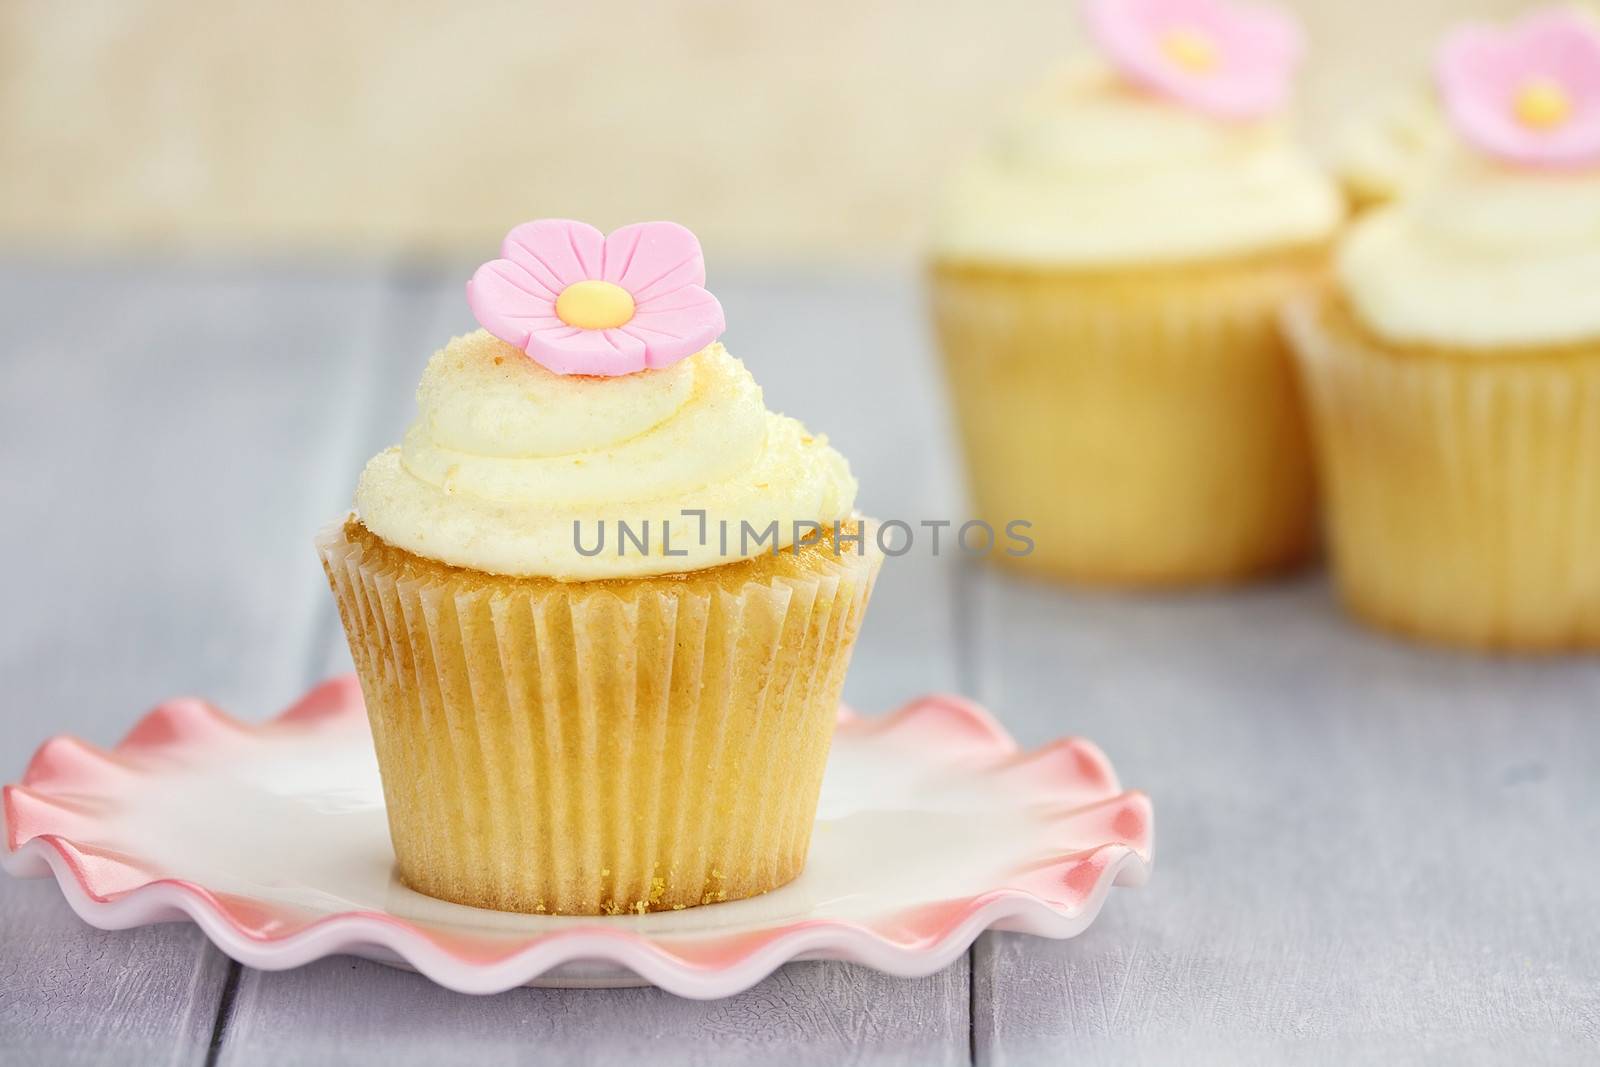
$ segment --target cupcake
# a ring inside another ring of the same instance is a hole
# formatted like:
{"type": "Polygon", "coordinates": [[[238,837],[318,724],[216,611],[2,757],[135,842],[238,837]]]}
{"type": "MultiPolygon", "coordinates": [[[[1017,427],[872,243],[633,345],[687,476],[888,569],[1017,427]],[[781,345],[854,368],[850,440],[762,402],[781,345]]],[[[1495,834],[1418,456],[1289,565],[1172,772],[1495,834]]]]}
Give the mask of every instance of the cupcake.
{"type": "Polygon", "coordinates": [[[750,373],[718,343],[723,310],[705,288],[701,249],[690,231],[668,222],[633,225],[606,236],[582,223],[547,219],[518,226],[468,284],[468,301],[483,330],[453,340],[430,359],[417,394],[419,415],[400,446],[378,453],[361,473],[353,512],[317,539],[367,703],[400,879],[414,890],[450,901],[495,909],[561,914],[642,913],[747,897],[790,882],[803,868],[840,690],[881,557],[872,525],[852,512],[856,486],[842,457],[796,421],[768,411],[750,373]]]}
{"type": "Polygon", "coordinates": [[[1536,14],[1504,31],[1473,25],[1449,37],[1440,53],[1437,80],[1456,143],[1413,195],[1358,222],[1342,245],[1328,293],[1293,308],[1288,317],[1312,403],[1338,585],[1352,611],[1381,626],[1438,642],[1515,650],[1600,648],[1600,398],[1600,29],[1588,18],[1560,10],[1536,14]]]}
{"type": "Polygon", "coordinates": [[[1360,213],[1389,204],[1407,194],[1425,176],[1433,159],[1450,145],[1452,139],[1446,120],[1439,110],[1432,88],[1428,85],[1393,94],[1370,111],[1357,115],[1344,125],[1337,139],[1333,165],[1353,212],[1360,213]]]}
{"type": "Polygon", "coordinates": [[[1282,118],[1301,44],[1297,26],[1281,13],[1214,0],[1089,0],[1085,11],[1099,55],[1075,64],[1030,102],[994,145],[956,176],[946,195],[935,238],[931,296],[977,511],[992,525],[1028,521],[1036,548],[1026,556],[995,556],[1030,571],[1091,583],[1165,585],[1237,581],[1299,565],[1315,548],[1314,488],[1307,432],[1276,318],[1281,303],[1317,285],[1343,209],[1339,191],[1292,144],[1282,118]]]}

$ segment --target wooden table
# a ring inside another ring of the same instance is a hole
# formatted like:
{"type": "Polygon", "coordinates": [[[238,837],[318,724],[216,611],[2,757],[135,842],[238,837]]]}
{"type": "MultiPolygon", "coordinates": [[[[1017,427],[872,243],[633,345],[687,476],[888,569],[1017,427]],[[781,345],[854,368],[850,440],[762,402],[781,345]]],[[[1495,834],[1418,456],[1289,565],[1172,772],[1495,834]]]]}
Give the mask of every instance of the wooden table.
{"type": "MultiPolygon", "coordinates": [[[[1118,597],[1020,585],[955,557],[917,551],[886,567],[846,694],[859,709],[884,710],[923,690],[958,689],[986,702],[1029,745],[1071,732],[1092,737],[1157,805],[1157,874],[1145,890],[1116,892],[1096,926],[1070,943],[991,934],[943,974],[907,981],[836,963],[791,964],[742,996],[701,1004],[653,991],[520,990],[481,999],[447,993],[413,974],[341,957],[282,974],[241,970],[186,924],[104,934],[76,920],[51,882],[0,880],[0,1059],[13,1063],[652,1063],[1104,1063],[1597,1062],[1600,1042],[1600,665],[1590,659],[1518,664],[1415,649],[1352,628],[1317,576],[1229,595],[1118,597]]],[[[107,744],[158,698],[196,691],[245,716],[263,717],[348,660],[309,537],[347,504],[359,465],[409,421],[412,390],[429,351],[472,324],[460,288],[467,271],[369,263],[314,269],[205,262],[105,265],[13,261],[0,267],[0,447],[5,472],[2,771],[14,778],[39,740],[65,730],[107,744]]],[[[866,511],[911,520],[962,517],[959,482],[919,294],[912,280],[754,272],[713,277],[732,325],[725,339],[765,386],[769,404],[827,431],[857,470],[866,511]]]]}

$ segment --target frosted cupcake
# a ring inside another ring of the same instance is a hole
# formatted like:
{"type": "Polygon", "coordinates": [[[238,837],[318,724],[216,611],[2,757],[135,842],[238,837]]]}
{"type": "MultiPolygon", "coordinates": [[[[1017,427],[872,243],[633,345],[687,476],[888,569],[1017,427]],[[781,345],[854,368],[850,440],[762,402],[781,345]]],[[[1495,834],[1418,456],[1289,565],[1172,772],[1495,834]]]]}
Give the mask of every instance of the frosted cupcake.
{"type": "Polygon", "coordinates": [[[367,700],[401,880],[419,891],[456,902],[506,910],[576,914],[643,912],[748,897],[791,881],[803,866],[843,677],[881,558],[869,526],[851,512],[856,486],[842,457],[794,420],[767,411],[749,372],[717,343],[723,311],[704,287],[704,264],[694,235],[670,222],[633,225],[606,236],[581,223],[547,220],[518,226],[468,285],[468,300],[484,330],[453,340],[430,360],[418,392],[419,416],[400,447],[380,452],[361,474],[353,513],[317,541],[367,700]]]}
{"type": "Polygon", "coordinates": [[[1600,647],[1600,371],[1600,33],[1593,22],[1567,11],[1539,13],[1505,31],[1475,25],[1449,37],[1439,56],[1439,88],[1458,143],[1412,196],[1359,222],[1340,251],[1333,291],[1289,316],[1314,407],[1338,583],[1350,608],[1374,623],[1429,639],[1482,647],[1553,650],[1600,647]]]}
{"type": "Polygon", "coordinates": [[[1234,581],[1289,568],[1315,549],[1314,489],[1307,433],[1276,317],[1280,304],[1317,283],[1343,209],[1339,191],[1295,148],[1282,119],[1301,45],[1297,26],[1281,13],[1214,0],[1091,0],[1085,6],[1097,52],[1048,87],[988,151],[960,173],[948,190],[934,248],[933,303],[977,509],[990,523],[1028,520],[1036,549],[1007,563],[1079,581],[1141,585],[1234,581]]]}
{"type": "Polygon", "coordinates": [[[1383,100],[1378,106],[1349,120],[1339,134],[1333,165],[1353,211],[1359,213],[1389,204],[1408,194],[1426,175],[1433,161],[1450,146],[1453,138],[1430,85],[1398,92],[1383,100]]]}

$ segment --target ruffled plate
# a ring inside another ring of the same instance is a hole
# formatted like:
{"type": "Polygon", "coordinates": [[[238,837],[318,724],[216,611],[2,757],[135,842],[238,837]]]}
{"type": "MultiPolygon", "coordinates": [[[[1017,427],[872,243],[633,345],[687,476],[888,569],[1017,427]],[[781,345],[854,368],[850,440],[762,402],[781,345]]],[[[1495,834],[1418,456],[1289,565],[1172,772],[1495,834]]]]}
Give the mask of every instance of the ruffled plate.
{"type": "Polygon", "coordinates": [[[406,966],[455,991],[488,994],[526,983],[584,986],[650,983],[680,995],[707,999],[741,992],[790,959],[825,958],[854,961],[898,976],[926,975],[951,964],[988,927],[1065,939],[1092,922],[1113,885],[1142,885],[1150,870],[1153,812],[1144,794],[1123,791],[1104,754],[1086,740],[1064,739],[1025,754],[983,709],[953,697],[927,697],[882,718],[862,718],[842,709],[807,868],[797,881],[758,898],[660,914],[596,918],[518,915],[449,904],[410,891],[394,879],[383,802],[358,685],[348,676],[325,683],[267,724],[247,725],[198,700],[172,700],[151,712],[110,752],[62,735],[38,751],[20,783],[4,787],[5,869],[19,876],[53,875],[82,919],[106,930],[190,918],[228,955],[253,968],[283,969],[342,952],[406,966]]]}

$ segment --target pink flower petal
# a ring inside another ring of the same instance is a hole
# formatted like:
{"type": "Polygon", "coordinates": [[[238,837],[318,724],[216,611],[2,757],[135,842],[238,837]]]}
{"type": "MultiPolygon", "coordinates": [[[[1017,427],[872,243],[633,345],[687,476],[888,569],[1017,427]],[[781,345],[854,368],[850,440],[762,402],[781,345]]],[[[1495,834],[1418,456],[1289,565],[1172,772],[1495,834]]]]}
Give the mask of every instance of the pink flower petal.
{"type": "Polygon", "coordinates": [[[703,288],[704,264],[698,240],[684,227],[664,221],[627,226],[606,237],[585,224],[562,220],[543,220],[515,226],[503,243],[504,258],[482,264],[467,285],[468,302],[481,325],[496,336],[523,349],[531,357],[554,373],[614,376],[671,364],[706,347],[726,328],[721,305],[703,288]],[[557,298],[569,285],[588,280],[605,280],[628,290],[634,301],[634,317],[617,327],[595,331],[563,323],[556,311],[557,298]]]}
{"type": "Polygon", "coordinates": [[[1515,29],[1520,31],[1522,56],[1528,74],[1551,77],[1572,91],[1582,93],[1600,91],[1600,25],[1591,17],[1569,8],[1554,8],[1533,13],[1522,20],[1515,29]]]}
{"type": "Polygon", "coordinates": [[[1464,26],[1447,36],[1439,51],[1435,74],[1445,109],[1462,139],[1487,154],[1514,163],[1538,166],[1584,166],[1600,162],[1600,26],[1573,9],[1539,11],[1504,29],[1478,24],[1464,26]],[[1540,128],[1522,121],[1517,114],[1518,95],[1532,82],[1551,82],[1566,98],[1571,114],[1556,125],[1540,128]]]}
{"type": "Polygon", "coordinates": [[[1193,108],[1229,119],[1256,119],[1280,110],[1288,101],[1293,75],[1304,48],[1299,24],[1286,12],[1276,9],[1235,4],[1227,0],[1088,0],[1084,8],[1090,35],[1119,72],[1138,85],[1193,108]],[[1215,64],[1203,70],[1188,69],[1166,52],[1165,42],[1172,33],[1182,31],[1202,35],[1215,52],[1215,64]]]}
{"type": "Polygon", "coordinates": [[[521,266],[508,260],[492,260],[479,267],[467,284],[467,301],[479,323],[493,335],[520,348],[526,348],[529,335],[533,330],[561,324],[555,312],[554,301],[546,286],[521,266]]]}
{"type": "Polygon", "coordinates": [[[580,281],[599,278],[605,238],[597,229],[585,223],[570,220],[546,219],[517,225],[508,233],[502,244],[502,256],[518,264],[551,290],[552,299],[568,286],[580,281]]]}
{"type": "Polygon", "coordinates": [[[648,366],[655,368],[667,366],[699,351],[716,339],[725,329],[724,313],[718,299],[698,285],[687,285],[636,306],[635,318],[618,329],[643,341],[647,345],[646,358],[648,366]]]}
{"type": "Polygon", "coordinates": [[[547,369],[557,374],[616,376],[632,373],[646,368],[646,342],[625,333],[624,329],[588,330],[559,324],[534,330],[528,339],[525,347],[528,354],[547,369]]]}
{"type": "Polygon", "coordinates": [[[689,285],[704,286],[705,272],[702,250],[696,236],[684,226],[670,222],[646,222],[623,227],[605,238],[603,279],[629,289],[638,303],[689,285]]]}

